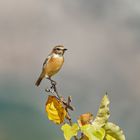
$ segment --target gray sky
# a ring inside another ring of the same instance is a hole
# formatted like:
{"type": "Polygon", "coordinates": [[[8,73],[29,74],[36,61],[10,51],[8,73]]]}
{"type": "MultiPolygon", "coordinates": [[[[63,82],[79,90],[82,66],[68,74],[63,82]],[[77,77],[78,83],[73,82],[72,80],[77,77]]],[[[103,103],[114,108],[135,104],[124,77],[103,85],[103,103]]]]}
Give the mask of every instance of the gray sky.
{"type": "Polygon", "coordinates": [[[65,96],[72,95],[74,104],[80,109],[74,114],[76,115],[92,110],[95,115],[101,98],[106,91],[108,91],[111,101],[111,120],[117,123],[125,130],[127,135],[128,135],[127,140],[136,139],[138,140],[140,123],[139,119],[140,111],[134,109],[139,106],[140,98],[139,92],[140,90],[140,37],[140,2],[137,0],[74,0],[67,1],[63,0],[11,0],[0,1],[0,55],[1,57],[0,62],[1,88],[0,101],[15,103],[25,105],[25,104],[36,109],[42,113],[44,112],[43,107],[45,100],[45,96],[39,94],[40,90],[43,92],[45,82],[44,80],[41,86],[43,90],[34,88],[33,85],[39,74],[44,60],[54,45],[62,44],[69,50],[65,56],[65,65],[59,74],[54,78],[58,81],[61,91],[65,96]],[[12,88],[12,93],[11,95],[7,87],[12,88]],[[134,132],[131,131],[132,128],[134,132]]]}

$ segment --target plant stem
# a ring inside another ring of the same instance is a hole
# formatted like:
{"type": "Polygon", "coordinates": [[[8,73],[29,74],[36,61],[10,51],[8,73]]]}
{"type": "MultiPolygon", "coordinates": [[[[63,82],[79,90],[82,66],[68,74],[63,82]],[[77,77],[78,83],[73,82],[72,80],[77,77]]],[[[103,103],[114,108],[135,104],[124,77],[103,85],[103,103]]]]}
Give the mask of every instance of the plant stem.
{"type": "MultiPolygon", "coordinates": [[[[62,102],[65,107],[65,109],[67,113],[66,119],[68,120],[70,125],[72,126],[73,123],[68,109],[72,110],[73,112],[74,108],[70,105],[71,101],[72,101],[70,96],[69,96],[67,101],[62,97],[60,96],[57,90],[56,86],[56,82],[50,78],[49,79],[51,83],[51,88],[49,89],[44,90],[47,92],[51,92],[56,98],[62,102]],[[54,95],[55,92],[56,95],[54,95]],[[53,92],[52,90],[53,88],[53,92]]],[[[77,136],[74,136],[74,139],[77,140],[78,140],[77,136]]]]}

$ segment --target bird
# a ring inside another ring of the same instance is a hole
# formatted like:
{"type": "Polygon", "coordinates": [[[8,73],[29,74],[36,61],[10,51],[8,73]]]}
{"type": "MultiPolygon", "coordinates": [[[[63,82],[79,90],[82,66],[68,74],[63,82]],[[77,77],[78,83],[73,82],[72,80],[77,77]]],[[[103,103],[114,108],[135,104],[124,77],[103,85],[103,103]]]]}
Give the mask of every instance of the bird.
{"type": "Polygon", "coordinates": [[[45,60],[43,64],[42,71],[40,75],[35,84],[37,86],[39,86],[41,82],[44,78],[46,78],[52,81],[54,81],[50,78],[53,76],[60,70],[64,62],[64,54],[67,49],[63,47],[65,46],[62,45],[58,45],[54,47],[51,52],[45,60]]]}

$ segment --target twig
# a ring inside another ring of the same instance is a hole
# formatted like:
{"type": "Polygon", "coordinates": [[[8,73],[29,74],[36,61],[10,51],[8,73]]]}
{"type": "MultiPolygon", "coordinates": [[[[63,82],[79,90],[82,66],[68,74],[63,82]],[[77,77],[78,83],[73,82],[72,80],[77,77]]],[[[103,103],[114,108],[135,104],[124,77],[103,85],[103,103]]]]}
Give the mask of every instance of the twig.
{"type": "Polygon", "coordinates": [[[49,79],[51,83],[51,87],[46,89],[45,90],[45,91],[50,93],[54,95],[57,99],[63,103],[64,105],[65,106],[69,109],[73,111],[74,109],[74,107],[73,107],[69,104],[67,102],[64,98],[59,95],[56,87],[56,82],[53,80],[49,78],[49,79]]]}
{"type": "MultiPolygon", "coordinates": [[[[65,109],[67,113],[67,115],[66,119],[68,120],[70,125],[72,126],[73,122],[72,124],[72,120],[70,114],[68,110],[68,108],[67,105],[65,109]]],[[[71,96],[68,96],[68,99],[67,104],[69,107],[72,100],[71,96]]],[[[74,136],[74,139],[77,140],[78,140],[77,136],[74,136]]]]}
{"type": "MultiPolygon", "coordinates": [[[[72,124],[72,118],[71,120],[70,114],[68,109],[72,110],[73,112],[74,109],[70,104],[72,100],[70,95],[67,100],[67,101],[62,97],[60,96],[57,90],[56,85],[57,83],[53,80],[50,78],[49,79],[51,83],[51,85],[50,89],[47,89],[44,91],[52,93],[58,100],[62,102],[65,107],[65,109],[67,113],[66,119],[68,120],[70,125],[72,126],[73,122],[72,124]]],[[[79,140],[78,139],[75,135],[74,138],[75,140],[79,140]]]]}
{"type": "Polygon", "coordinates": [[[59,99],[60,99],[60,95],[58,93],[56,87],[56,83],[57,85],[56,81],[55,81],[50,78],[49,79],[51,82],[51,89],[53,89],[59,99]]]}

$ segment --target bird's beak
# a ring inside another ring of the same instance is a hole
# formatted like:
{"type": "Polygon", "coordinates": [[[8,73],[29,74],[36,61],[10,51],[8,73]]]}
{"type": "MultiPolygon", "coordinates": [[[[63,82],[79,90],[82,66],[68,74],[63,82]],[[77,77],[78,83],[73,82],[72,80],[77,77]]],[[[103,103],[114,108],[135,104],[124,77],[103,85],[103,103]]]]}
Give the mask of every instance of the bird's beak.
{"type": "Polygon", "coordinates": [[[64,48],[64,51],[67,51],[69,49],[64,48]]]}

